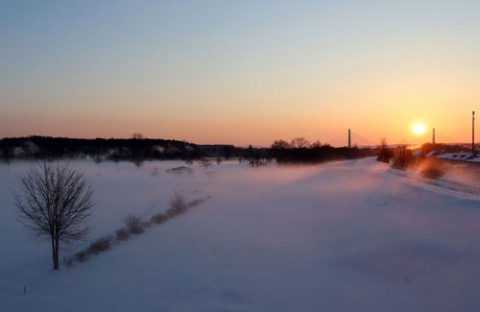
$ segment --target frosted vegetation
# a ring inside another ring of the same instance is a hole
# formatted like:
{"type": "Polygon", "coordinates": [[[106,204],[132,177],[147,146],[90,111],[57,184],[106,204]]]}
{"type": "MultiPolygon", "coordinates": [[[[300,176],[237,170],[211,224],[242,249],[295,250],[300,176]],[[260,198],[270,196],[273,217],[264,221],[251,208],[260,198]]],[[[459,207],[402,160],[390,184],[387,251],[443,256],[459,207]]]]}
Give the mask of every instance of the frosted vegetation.
{"type": "Polygon", "coordinates": [[[372,158],[307,166],[271,166],[254,168],[232,161],[206,166],[195,162],[191,167],[195,170],[166,171],[186,164],[179,161],[146,162],[139,169],[130,163],[76,161],[69,163],[85,174],[95,190],[94,200],[93,229],[88,239],[62,249],[61,256],[72,256],[107,237],[109,249],[90,254],[88,261],[74,263],[73,267],[62,266],[59,272],[51,271],[51,256],[47,240],[33,240],[17,220],[12,193],[17,177],[22,176],[31,166],[27,161],[0,165],[0,241],[3,250],[0,259],[0,311],[406,311],[479,311],[478,291],[480,284],[480,209],[477,185],[467,176],[461,176],[453,170],[436,180],[425,179],[415,171],[400,172],[372,158]],[[164,223],[163,217],[176,201],[198,205],[164,223]],[[128,215],[136,218],[144,232],[134,235],[128,225],[128,215]],[[129,237],[124,240],[118,238],[120,228],[128,231],[129,237]]]}

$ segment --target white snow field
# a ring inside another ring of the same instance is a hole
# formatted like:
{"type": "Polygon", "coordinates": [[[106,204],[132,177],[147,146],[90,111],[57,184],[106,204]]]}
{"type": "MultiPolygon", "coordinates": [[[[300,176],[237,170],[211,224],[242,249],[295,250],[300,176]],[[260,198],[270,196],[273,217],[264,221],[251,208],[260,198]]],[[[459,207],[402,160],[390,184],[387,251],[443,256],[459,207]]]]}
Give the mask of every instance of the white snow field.
{"type": "Polygon", "coordinates": [[[474,193],[443,188],[441,183],[431,184],[412,175],[400,176],[384,165],[369,159],[335,162],[312,166],[272,166],[252,169],[235,161],[224,162],[206,169],[194,164],[195,172],[181,174],[167,173],[166,169],[186,165],[181,162],[147,162],[139,169],[130,163],[75,161],[70,164],[84,172],[95,188],[96,207],[92,222],[94,228],[88,240],[62,250],[64,256],[86,247],[89,242],[121,227],[126,214],[133,213],[145,219],[168,208],[168,202],[175,189],[183,192],[188,199],[211,197],[206,202],[125,242],[68,270],[52,271],[48,240],[33,240],[17,220],[11,192],[18,177],[32,164],[19,162],[0,165],[0,311],[410,311],[480,311],[480,200],[474,193]]]}

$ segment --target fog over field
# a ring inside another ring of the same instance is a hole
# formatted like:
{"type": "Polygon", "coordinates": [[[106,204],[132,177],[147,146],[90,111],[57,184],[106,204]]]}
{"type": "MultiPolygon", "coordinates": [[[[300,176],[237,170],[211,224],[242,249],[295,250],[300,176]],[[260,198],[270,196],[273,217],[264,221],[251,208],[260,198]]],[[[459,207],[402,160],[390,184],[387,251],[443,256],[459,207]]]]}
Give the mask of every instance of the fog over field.
{"type": "Polygon", "coordinates": [[[174,192],[182,192],[188,200],[208,199],[187,212],[113,247],[83,263],[77,263],[67,271],[63,266],[59,272],[52,271],[49,241],[33,240],[17,220],[12,192],[18,180],[32,165],[26,161],[0,165],[0,242],[2,250],[0,261],[0,311],[479,311],[478,290],[480,286],[480,199],[474,190],[448,187],[460,181],[468,181],[452,172],[445,176],[451,181],[429,182],[413,174],[404,175],[371,158],[358,160],[332,162],[318,165],[250,167],[237,161],[227,161],[205,168],[196,163],[192,164],[193,173],[168,173],[167,169],[185,165],[181,161],[146,162],[139,168],[128,162],[105,162],[98,164],[86,160],[69,162],[71,166],[83,172],[95,190],[94,200],[96,204],[91,222],[93,229],[88,239],[62,249],[61,256],[71,255],[102,235],[110,234],[121,227],[126,214],[134,214],[147,221],[154,214],[165,211],[174,192]]]}

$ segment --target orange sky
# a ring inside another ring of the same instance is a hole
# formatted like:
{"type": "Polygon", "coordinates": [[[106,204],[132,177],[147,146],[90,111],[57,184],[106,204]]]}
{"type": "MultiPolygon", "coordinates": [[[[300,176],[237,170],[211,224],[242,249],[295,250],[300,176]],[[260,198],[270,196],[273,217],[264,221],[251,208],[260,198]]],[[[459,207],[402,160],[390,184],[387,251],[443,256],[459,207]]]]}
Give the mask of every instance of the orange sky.
{"type": "Polygon", "coordinates": [[[77,4],[55,3],[30,4],[6,3],[0,8],[0,35],[3,39],[0,61],[0,137],[32,135],[83,137],[128,137],[140,131],[145,137],[185,140],[197,143],[224,143],[240,145],[268,146],[275,140],[302,136],[309,140],[340,146],[347,144],[346,132],[350,127],[353,132],[353,142],[362,145],[376,144],[384,137],[391,143],[405,142],[415,144],[431,141],[431,128],[436,127],[438,142],[466,142],[470,140],[471,110],[480,110],[480,46],[478,38],[480,3],[464,0],[415,1],[407,0],[361,4],[357,1],[328,2],[250,1],[218,3],[211,5],[196,2],[174,3],[128,3],[83,1],[77,4]],[[429,130],[424,136],[416,136],[410,131],[410,124],[423,121],[429,130]]]}

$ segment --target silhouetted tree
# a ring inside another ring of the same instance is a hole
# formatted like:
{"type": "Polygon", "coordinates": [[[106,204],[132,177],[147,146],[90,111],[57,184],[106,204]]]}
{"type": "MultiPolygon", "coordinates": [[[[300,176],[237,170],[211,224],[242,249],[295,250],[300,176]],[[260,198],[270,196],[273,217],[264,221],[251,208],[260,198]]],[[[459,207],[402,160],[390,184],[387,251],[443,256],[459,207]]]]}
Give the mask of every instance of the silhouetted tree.
{"type": "Polygon", "coordinates": [[[292,146],[287,141],[283,140],[275,140],[271,146],[272,149],[282,149],[291,148],[292,146]]]}
{"type": "Polygon", "coordinates": [[[65,165],[45,163],[32,168],[25,176],[20,179],[20,186],[14,193],[15,204],[19,213],[19,221],[32,231],[35,236],[44,236],[50,239],[51,245],[54,271],[59,269],[59,249],[60,243],[70,243],[84,238],[89,233],[89,227],[85,225],[86,220],[90,217],[93,206],[92,198],[93,190],[87,183],[82,173],[65,165]]]}
{"type": "Polygon", "coordinates": [[[413,160],[411,151],[409,150],[407,145],[405,144],[400,144],[395,148],[392,166],[392,168],[403,170],[404,170],[409,166],[412,161],[413,160]]]}
{"type": "Polygon", "coordinates": [[[322,145],[320,141],[318,140],[314,142],[310,145],[310,148],[317,148],[317,149],[322,147],[322,145]]]}
{"type": "Polygon", "coordinates": [[[389,148],[387,142],[385,138],[382,138],[379,145],[377,147],[377,161],[383,162],[385,163],[389,163],[390,159],[392,158],[393,154],[392,150],[389,148]]]}
{"type": "Polygon", "coordinates": [[[139,133],[133,133],[132,136],[133,139],[135,139],[139,140],[144,139],[144,138],[143,134],[139,133]]]}
{"type": "Polygon", "coordinates": [[[302,137],[297,137],[293,139],[292,139],[291,143],[292,147],[297,148],[305,148],[309,146],[309,141],[302,137]]]}

